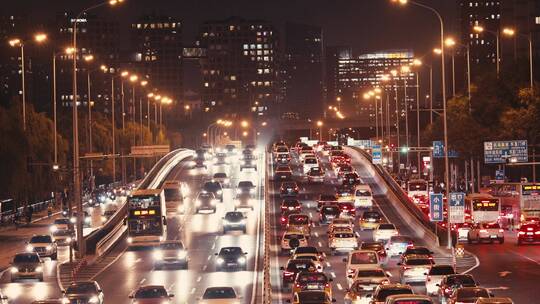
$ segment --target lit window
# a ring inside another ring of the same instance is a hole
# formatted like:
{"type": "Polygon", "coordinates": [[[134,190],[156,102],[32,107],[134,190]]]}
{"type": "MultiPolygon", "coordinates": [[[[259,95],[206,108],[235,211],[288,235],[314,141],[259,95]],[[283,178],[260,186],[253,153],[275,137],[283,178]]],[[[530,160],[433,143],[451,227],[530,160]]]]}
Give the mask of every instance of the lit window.
{"type": "Polygon", "coordinates": [[[205,82],[204,85],[205,87],[209,87],[209,83],[207,82],[205,82]]]}
{"type": "Polygon", "coordinates": [[[230,78],[231,81],[235,81],[237,79],[235,75],[231,75],[230,78]]]}

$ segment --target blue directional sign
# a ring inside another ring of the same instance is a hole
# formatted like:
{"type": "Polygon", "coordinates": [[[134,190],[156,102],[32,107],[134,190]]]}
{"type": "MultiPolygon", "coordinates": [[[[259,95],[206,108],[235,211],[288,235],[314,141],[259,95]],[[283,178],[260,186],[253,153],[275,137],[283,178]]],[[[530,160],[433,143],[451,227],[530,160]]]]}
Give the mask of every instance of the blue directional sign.
{"type": "Polygon", "coordinates": [[[443,213],[443,195],[441,194],[430,193],[429,208],[430,206],[430,221],[435,222],[440,222],[444,220],[443,213]]]}
{"type": "Polygon", "coordinates": [[[487,164],[500,164],[505,163],[509,160],[517,162],[528,162],[528,144],[527,140],[512,140],[508,141],[500,141],[484,142],[484,162],[487,164]]]}
{"type": "Polygon", "coordinates": [[[433,141],[433,158],[443,158],[444,156],[444,145],[443,141],[433,141]]]}
{"type": "Polygon", "coordinates": [[[373,145],[372,148],[372,163],[375,164],[382,164],[382,149],[381,145],[373,145]]]}
{"type": "Polygon", "coordinates": [[[505,175],[504,170],[496,170],[495,175],[495,179],[498,181],[504,181],[505,179],[505,175]]]}
{"type": "Polygon", "coordinates": [[[457,192],[455,193],[450,193],[449,208],[449,219],[450,223],[463,223],[465,219],[465,193],[457,192]]]}

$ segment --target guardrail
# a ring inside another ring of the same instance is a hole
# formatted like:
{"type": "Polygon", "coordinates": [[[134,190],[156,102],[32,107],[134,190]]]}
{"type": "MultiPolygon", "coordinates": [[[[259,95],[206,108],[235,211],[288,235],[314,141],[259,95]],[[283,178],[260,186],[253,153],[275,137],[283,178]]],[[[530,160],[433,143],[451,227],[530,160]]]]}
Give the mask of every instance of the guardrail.
{"type": "MultiPolygon", "coordinates": [[[[94,231],[87,236],[86,237],[86,254],[98,254],[102,255],[108,252],[125,231],[120,233],[121,229],[118,226],[124,226],[123,221],[127,214],[127,205],[125,200],[122,205],[101,228],[94,231]]],[[[150,188],[156,185],[160,186],[161,183],[156,183],[156,179],[161,179],[167,176],[170,165],[179,163],[182,160],[191,156],[193,152],[191,150],[183,149],[178,149],[169,153],[159,160],[141,182],[137,189],[145,189],[150,188]],[[164,170],[164,168],[168,168],[168,170],[164,170]]]]}
{"type": "MultiPolygon", "coordinates": [[[[270,199],[268,193],[270,189],[268,183],[268,179],[269,169],[266,170],[265,182],[264,205],[264,231],[263,235],[264,241],[263,264],[263,304],[271,304],[272,298],[271,273],[270,274],[271,265],[270,258],[271,254],[270,249],[271,236],[270,215],[270,199]]],[[[264,167],[268,168],[268,161],[265,161],[264,167]]],[[[265,157],[265,160],[272,159],[272,157],[268,158],[265,157]]]]}
{"type": "MultiPolygon", "coordinates": [[[[447,229],[439,226],[435,223],[430,221],[427,215],[420,210],[409,198],[405,191],[399,185],[381,165],[376,165],[372,164],[372,167],[383,180],[387,186],[397,198],[401,204],[408,212],[411,216],[434,236],[436,236],[439,245],[447,244],[447,229]]],[[[351,148],[360,153],[364,158],[371,162],[372,162],[372,158],[370,154],[359,148],[353,147],[351,148]]],[[[452,233],[453,242],[455,243],[457,239],[455,232],[452,233]]]]}

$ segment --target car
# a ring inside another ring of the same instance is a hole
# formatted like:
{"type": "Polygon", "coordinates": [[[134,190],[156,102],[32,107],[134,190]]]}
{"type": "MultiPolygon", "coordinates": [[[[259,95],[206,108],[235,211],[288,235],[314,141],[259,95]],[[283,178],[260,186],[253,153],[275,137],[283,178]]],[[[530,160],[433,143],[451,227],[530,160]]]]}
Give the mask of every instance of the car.
{"type": "Polygon", "coordinates": [[[377,211],[364,211],[361,216],[359,220],[359,227],[362,231],[368,229],[376,229],[381,222],[382,218],[381,214],[377,211]]]}
{"type": "Polygon", "coordinates": [[[274,148],[273,152],[274,162],[278,162],[275,160],[278,159],[282,157],[285,157],[290,159],[289,150],[287,146],[283,145],[284,146],[278,146],[274,148]]]}
{"type": "Polygon", "coordinates": [[[293,294],[293,298],[285,300],[287,303],[300,304],[328,304],[336,302],[336,300],[330,297],[326,292],[322,291],[310,290],[302,291],[293,294]]]}
{"type": "Polygon", "coordinates": [[[298,196],[299,190],[299,188],[296,182],[290,181],[286,181],[288,182],[282,182],[281,186],[280,187],[280,197],[294,197],[298,196]]]}
{"type": "Polygon", "coordinates": [[[368,303],[370,302],[373,291],[369,282],[359,280],[352,283],[348,289],[347,287],[344,299],[344,304],[349,304],[368,303]]]}
{"type": "Polygon", "coordinates": [[[347,218],[335,218],[331,220],[329,225],[328,226],[328,233],[329,233],[335,228],[343,228],[354,229],[354,224],[352,220],[347,218]]]}
{"type": "Polygon", "coordinates": [[[224,172],[218,172],[213,175],[213,180],[218,182],[221,184],[222,188],[230,188],[231,184],[230,185],[230,180],[226,173],[224,172]]]}
{"type": "Polygon", "coordinates": [[[324,271],[323,270],[323,262],[322,264],[323,258],[319,253],[294,253],[293,251],[292,258],[295,259],[306,259],[312,261],[315,265],[316,270],[320,272],[324,271]]]}
{"type": "Polygon", "coordinates": [[[289,253],[296,248],[299,247],[308,246],[307,239],[302,231],[294,230],[288,230],[286,231],[285,231],[281,239],[281,252],[284,253],[289,253]]]}
{"type": "Polygon", "coordinates": [[[241,247],[222,247],[219,252],[214,254],[217,256],[216,261],[216,271],[231,270],[242,270],[247,271],[247,257],[246,259],[247,252],[244,252],[241,247]]]}
{"type": "Polygon", "coordinates": [[[286,154],[278,154],[278,155],[274,157],[274,163],[280,165],[288,165],[290,162],[291,158],[289,154],[288,153],[286,154]]]}
{"type": "Polygon", "coordinates": [[[10,273],[11,275],[11,282],[17,281],[21,279],[35,279],[41,282],[44,280],[43,273],[43,262],[40,258],[38,254],[34,252],[26,252],[24,253],[19,253],[15,254],[11,263],[10,273]]]}
{"type": "Polygon", "coordinates": [[[512,300],[512,299],[505,297],[497,297],[485,298],[481,297],[477,299],[475,303],[478,304],[514,304],[514,302],[512,300]]]}
{"type": "Polygon", "coordinates": [[[305,156],[304,160],[303,161],[303,172],[304,174],[308,174],[312,168],[317,168],[319,167],[319,163],[316,157],[314,156],[305,156]]]}
{"type": "Polygon", "coordinates": [[[353,187],[361,183],[360,177],[359,176],[357,172],[347,172],[349,173],[344,173],[344,174],[341,179],[342,179],[342,184],[351,187],[353,187]]]}
{"type": "Polygon", "coordinates": [[[225,234],[230,231],[242,231],[245,235],[246,231],[246,218],[242,212],[234,211],[230,211],[225,214],[225,215],[222,220],[223,222],[223,233],[225,234]]]}
{"type": "Polygon", "coordinates": [[[81,303],[104,304],[104,295],[102,289],[96,281],[76,281],[78,282],[73,282],[67,286],[65,290],[62,291],[63,295],[62,299],[63,303],[81,303]]]}
{"type": "Polygon", "coordinates": [[[412,303],[417,304],[432,304],[433,300],[429,297],[425,295],[411,294],[400,294],[398,295],[392,295],[387,297],[386,300],[386,304],[408,304],[412,303]]]}
{"type": "Polygon", "coordinates": [[[333,279],[327,277],[327,275],[321,272],[316,272],[302,271],[297,274],[293,283],[292,290],[293,293],[297,293],[303,291],[310,290],[316,290],[323,291],[327,293],[329,297],[332,297],[332,283],[333,279]]]}
{"type": "Polygon", "coordinates": [[[329,158],[330,156],[330,161],[335,164],[347,163],[348,161],[350,164],[350,157],[347,157],[347,156],[343,151],[339,150],[331,150],[330,153],[329,158]]]}
{"type": "Polygon", "coordinates": [[[245,169],[254,169],[256,172],[257,170],[257,160],[255,156],[247,154],[246,153],[241,161],[240,159],[240,171],[242,171],[245,169]]]}
{"type": "Polygon", "coordinates": [[[395,236],[390,237],[386,244],[386,250],[389,256],[392,257],[402,255],[406,250],[408,248],[414,245],[413,241],[410,237],[406,236],[399,235],[395,235],[395,236]]]}
{"type": "Polygon", "coordinates": [[[322,183],[324,182],[325,174],[323,170],[319,167],[312,167],[307,173],[308,183],[322,183]]]}
{"type": "Polygon", "coordinates": [[[456,274],[455,268],[451,265],[432,265],[430,269],[427,273],[426,281],[425,286],[426,284],[426,293],[431,296],[432,295],[436,295],[438,290],[438,286],[441,282],[444,276],[449,275],[456,274]]]}
{"type": "Polygon", "coordinates": [[[293,251],[293,255],[308,254],[314,254],[318,256],[319,260],[322,260],[324,256],[322,252],[316,247],[312,246],[302,246],[295,248],[293,251]]]}
{"type": "Polygon", "coordinates": [[[402,252],[401,256],[401,260],[410,255],[420,255],[427,256],[429,259],[433,260],[433,254],[434,254],[429,248],[422,246],[421,246],[410,245],[406,247],[405,251],[402,252]]]}
{"type": "Polygon", "coordinates": [[[292,177],[292,171],[289,165],[278,165],[274,172],[274,180],[290,180],[292,177]]]}
{"type": "Polygon", "coordinates": [[[160,285],[143,285],[145,286],[140,286],[134,291],[129,296],[133,304],[158,304],[171,303],[171,298],[175,296],[167,292],[164,286],[160,285]]]}
{"type": "Polygon", "coordinates": [[[290,284],[292,284],[297,274],[302,271],[308,271],[313,272],[317,271],[316,265],[312,260],[308,259],[302,259],[294,258],[288,260],[285,267],[279,267],[282,272],[282,281],[284,288],[288,288],[290,284]]]}
{"type": "Polygon", "coordinates": [[[354,189],[354,204],[356,208],[372,208],[373,206],[374,201],[371,188],[369,185],[365,184],[360,184],[362,185],[356,185],[354,189]]]}
{"type": "Polygon", "coordinates": [[[226,144],[224,148],[227,153],[227,155],[231,156],[236,155],[238,151],[237,152],[237,147],[233,144],[226,144]]]}
{"type": "Polygon", "coordinates": [[[448,302],[450,304],[466,304],[468,303],[475,304],[478,298],[490,298],[491,296],[490,292],[486,288],[478,287],[462,287],[456,289],[452,294],[448,302]]]}
{"type": "MultiPolygon", "coordinates": [[[[90,227],[92,223],[92,219],[89,213],[85,210],[84,212],[83,210],[83,217],[82,219],[83,223],[83,227],[90,227]]],[[[77,222],[77,218],[78,218],[77,212],[73,212],[71,218],[70,217],[70,221],[74,226],[77,222]]]]}
{"type": "Polygon", "coordinates": [[[438,287],[437,295],[440,303],[446,303],[453,293],[455,289],[462,287],[477,287],[478,285],[473,276],[469,274],[451,274],[443,277],[438,287]]]}
{"type": "Polygon", "coordinates": [[[197,157],[193,162],[193,168],[196,169],[203,168],[207,169],[207,163],[208,163],[205,158],[199,157],[197,157]]]}
{"type": "Polygon", "coordinates": [[[493,243],[494,241],[498,241],[500,245],[504,243],[504,231],[497,222],[493,223],[477,223],[471,227],[471,228],[468,232],[467,240],[470,245],[474,242],[479,243],[483,241],[487,241],[493,243]]]}
{"type": "Polygon", "coordinates": [[[188,269],[189,259],[188,255],[188,251],[185,247],[182,241],[174,240],[162,241],[157,248],[153,251],[154,265],[154,269],[161,269],[166,266],[178,266],[182,269],[188,269]]]}
{"type": "Polygon", "coordinates": [[[245,210],[249,210],[253,211],[254,209],[254,205],[255,199],[251,196],[253,195],[249,194],[242,193],[237,195],[237,196],[234,200],[234,211],[245,210]]]}
{"type": "Polygon", "coordinates": [[[370,250],[356,250],[349,253],[347,258],[343,258],[343,262],[345,262],[346,266],[347,276],[354,274],[357,270],[362,269],[372,269],[380,266],[380,261],[377,252],[370,250]]]}
{"type": "Polygon", "coordinates": [[[349,274],[347,277],[348,284],[351,286],[355,283],[361,282],[364,290],[375,290],[376,287],[381,284],[390,284],[390,278],[387,272],[380,267],[374,267],[372,268],[364,269],[360,269],[356,270],[353,274],[349,274]]]}
{"type": "Polygon", "coordinates": [[[367,295],[372,297],[370,304],[384,304],[389,296],[396,295],[411,295],[415,293],[413,291],[411,287],[412,286],[400,284],[388,284],[382,285],[381,283],[375,290],[372,295],[367,295]]]}
{"type": "Polygon", "coordinates": [[[239,196],[246,195],[250,197],[255,197],[256,191],[256,187],[253,183],[253,182],[248,180],[244,180],[239,182],[236,188],[236,193],[237,197],[239,196]]]}
{"type": "Polygon", "coordinates": [[[208,287],[204,292],[198,304],[215,304],[238,303],[241,298],[237,294],[233,287],[208,287]]]}
{"type": "MultiPolygon", "coordinates": [[[[335,231],[329,234],[329,238],[328,245],[331,250],[331,253],[334,254],[338,252],[346,252],[358,249],[358,241],[356,236],[353,230],[347,229],[345,227],[345,231],[335,231]]],[[[343,227],[338,229],[344,229],[343,227]]]]}
{"type": "Polygon", "coordinates": [[[353,190],[353,189],[347,186],[341,186],[336,188],[336,193],[338,202],[350,202],[354,203],[353,190]]]}
{"type": "Polygon", "coordinates": [[[519,229],[517,236],[517,245],[521,245],[525,243],[531,243],[540,242],[540,225],[537,223],[530,223],[528,224],[522,224],[519,229]]]}
{"type": "Polygon", "coordinates": [[[203,186],[201,192],[209,192],[214,194],[215,198],[221,200],[219,201],[223,202],[223,190],[220,183],[216,181],[208,181],[203,184],[203,186]]]}
{"type": "MultiPolygon", "coordinates": [[[[458,241],[467,241],[468,239],[468,234],[470,230],[473,225],[473,223],[469,222],[466,222],[462,223],[455,224],[454,223],[453,230],[457,231],[458,241]]],[[[429,206],[427,209],[429,210],[429,206]]]]}
{"type": "MultiPolygon", "coordinates": [[[[30,303],[33,304],[64,304],[64,303],[61,298],[60,300],[59,298],[54,299],[50,298],[52,299],[37,300],[30,303]]],[[[0,301],[0,304],[3,304],[8,302],[4,302],[0,301]]],[[[6,298],[7,300],[7,297],[6,298]]]]}
{"type": "Polygon", "coordinates": [[[293,198],[286,198],[281,202],[280,207],[280,209],[282,213],[289,211],[294,211],[300,213],[302,209],[302,205],[301,204],[297,199],[293,198]]]}
{"type": "Polygon", "coordinates": [[[315,155],[312,147],[303,147],[299,154],[299,158],[302,163],[304,163],[305,159],[308,158],[315,158],[315,155]]]}
{"type": "Polygon", "coordinates": [[[74,226],[71,222],[69,218],[66,218],[62,217],[64,218],[59,218],[55,219],[53,223],[50,227],[50,232],[54,233],[55,231],[62,230],[74,230],[74,226]]]}
{"type": "Polygon", "coordinates": [[[295,229],[293,230],[301,231],[308,239],[311,233],[311,221],[308,215],[302,214],[290,214],[288,217],[287,225],[287,229],[295,229]]]}
{"type": "Polygon", "coordinates": [[[319,221],[321,225],[325,224],[329,224],[333,219],[338,218],[340,217],[341,211],[341,210],[337,204],[333,204],[335,205],[327,205],[323,206],[320,208],[319,217],[319,221]]]}
{"type": "Polygon", "coordinates": [[[373,231],[373,237],[374,241],[384,241],[388,240],[393,236],[395,236],[399,234],[394,224],[388,223],[380,223],[373,231]]]}
{"type": "Polygon", "coordinates": [[[54,241],[51,235],[33,235],[27,244],[26,249],[27,252],[36,252],[41,258],[45,257],[49,257],[53,260],[57,260],[57,245],[54,241]]]}
{"type": "Polygon", "coordinates": [[[230,160],[226,152],[217,152],[213,160],[213,164],[217,166],[219,166],[228,165],[230,162],[230,160]]]}
{"type": "Polygon", "coordinates": [[[320,194],[318,199],[317,202],[317,208],[320,212],[321,207],[327,205],[334,205],[338,203],[337,196],[334,194],[320,194]]]}
{"type": "Polygon", "coordinates": [[[361,246],[360,244],[360,249],[365,250],[371,250],[376,251],[380,261],[384,261],[387,257],[387,252],[386,252],[384,244],[381,242],[362,242],[361,246]]]}
{"type": "Polygon", "coordinates": [[[400,280],[402,284],[407,284],[410,282],[425,282],[429,270],[434,263],[434,261],[427,256],[423,255],[408,255],[400,262],[396,265],[400,266],[400,280]]]}
{"type": "Polygon", "coordinates": [[[340,216],[343,217],[355,218],[356,216],[356,209],[353,202],[338,202],[337,206],[338,205],[341,211],[341,212],[340,216]]]}
{"type": "Polygon", "coordinates": [[[67,246],[72,243],[73,240],[75,235],[74,231],[61,229],[52,233],[53,240],[57,245],[58,246],[67,246]]]}
{"type": "Polygon", "coordinates": [[[217,209],[217,200],[212,192],[201,191],[197,196],[196,200],[195,201],[195,212],[196,214],[200,212],[202,210],[208,211],[209,210],[213,212],[211,213],[216,213],[217,209]]]}

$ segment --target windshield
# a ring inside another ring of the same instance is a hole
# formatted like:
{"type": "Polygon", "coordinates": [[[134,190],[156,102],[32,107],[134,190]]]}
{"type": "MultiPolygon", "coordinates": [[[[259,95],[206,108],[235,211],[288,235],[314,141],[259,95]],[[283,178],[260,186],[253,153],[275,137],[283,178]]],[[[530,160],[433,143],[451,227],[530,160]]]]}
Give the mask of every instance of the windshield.
{"type": "Polygon", "coordinates": [[[435,266],[431,268],[429,274],[432,275],[443,275],[454,274],[455,272],[453,267],[449,266],[435,266]]]}
{"type": "Polygon", "coordinates": [[[354,234],[350,233],[336,233],[335,235],[334,233],[334,237],[339,238],[354,238],[354,234]]]}
{"type": "Polygon", "coordinates": [[[253,183],[250,181],[241,181],[240,183],[239,181],[238,187],[241,188],[249,188],[254,187],[253,183]]]}
{"type": "Polygon", "coordinates": [[[287,172],[291,171],[289,167],[287,166],[281,166],[277,167],[276,171],[279,172],[287,172]]]}
{"type": "Polygon", "coordinates": [[[214,173],[214,178],[225,178],[228,176],[224,173],[216,173],[215,175],[214,173]]]}
{"type": "Polygon", "coordinates": [[[151,288],[146,288],[138,290],[135,295],[135,298],[141,299],[156,298],[161,298],[168,297],[168,295],[166,291],[163,287],[155,287],[151,288]]]}
{"type": "Polygon", "coordinates": [[[432,260],[428,259],[409,259],[408,261],[407,259],[406,265],[412,265],[419,266],[426,265],[430,265],[432,264],[432,260]]]}
{"type": "Polygon", "coordinates": [[[329,301],[328,297],[325,292],[302,292],[298,294],[299,302],[300,303],[325,303],[329,301]]]}
{"type": "Polygon", "coordinates": [[[180,242],[172,242],[170,243],[164,243],[160,244],[160,248],[164,250],[183,250],[184,248],[183,244],[180,242]]]}
{"type": "Polygon", "coordinates": [[[369,197],[371,196],[371,192],[367,190],[360,190],[360,189],[356,191],[356,196],[365,197],[369,197]]]}
{"type": "Polygon", "coordinates": [[[298,272],[303,270],[307,270],[311,268],[315,268],[314,264],[310,261],[306,259],[307,260],[302,260],[292,261],[288,264],[287,269],[287,271],[294,272],[298,272]]]}
{"type": "Polygon", "coordinates": [[[378,263],[377,254],[374,252],[354,252],[356,253],[352,253],[351,257],[350,264],[376,264],[378,263]]]}
{"type": "Polygon", "coordinates": [[[244,218],[243,214],[240,212],[229,212],[225,215],[225,219],[229,220],[230,221],[238,221],[244,218]]]}
{"type": "Polygon", "coordinates": [[[362,244],[361,247],[361,249],[370,250],[378,251],[383,249],[383,248],[382,244],[362,244]]]}
{"type": "Polygon", "coordinates": [[[86,293],[97,294],[97,289],[94,283],[90,282],[85,282],[87,283],[82,282],[84,283],[79,283],[71,285],[66,289],[66,294],[84,294],[86,293]]]}
{"type": "Polygon", "coordinates": [[[39,263],[40,261],[39,256],[36,254],[17,254],[14,258],[14,263],[39,263]]]}
{"type": "Polygon", "coordinates": [[[173,201],[181,200],[181,196],[180,189],[178,188],[172,188],[168,189],[165,189],[164,191],[165,199],[168,201],[173,201]]]}
{"type": "Polygon", "coordinates": [[[307,164],[317,164],[317,160],[314,158],[306,158],[304,163],[307,164]]]}
{"type": "Polygon", "coordinates": [[[213,199],[214,197],[215,196],[211,193],[205,192],[201,192],[198,197],[200,199],[213,199]]]}
{"type": "Polygon", "coordinates": [[[377,269],[379,270],[358,270],[357,272],[357,276],[360,277],[386,277],[386,275],[383,270],[377,269]]]}
{"type": "Polygon", "coordinates": [[[33,236],[30,241],[30,243],[52,243],[52,239],[51,236],[47,235],[44,235],[40,236],[33,236]]]}
{"type": "Polygon", "coordinates": [[[70,223],[70,220],[66,218],[60,218],[62,219],[57,219],[53,222],[56,224],[66,224],[66,225],[70,223]]]}
{"type": "Polygon", "coordinates": [[[448,277],[447,282],[448,285],[476,285],[475,281],[474,280],[471,276],[465,275],[461,275],[457,276],[454,276],[448,277]]]}
{"type": "Polygon", "coordinates": [[[286,153],[288,152],[288,148],[284,147],[278,147],[276,150],[276,152],[281,153],[286,153]]]}
{"type": "Polygon", "coordinates": [[[428,249],[424,247],[419,247],[417,248],[413,247],[411,248],[406,248],[408,249],[404,252],[407,254],[413,254],[430,255],[431,253],[432,252],[428,249]]]}
{"type": "Polygon", "coordinates": [[[284,239],[288,240],[293,239],[303,239],[304,237],[304,235],[300,234],[286,234],[285,236],[284,234],[284,239]]]}
{"type": "Polygon", "coordinates": [[[327,283],[328,279],[327,278],[324,274],[320,273],[311,273],[307,274],[303,274],[297,277],[299,278],[296,280],[300,283],[311,283],[315,282],[320,283],[327,283]]]}
{"type": "Polygon", "coordinates": [[[220,184],[217,182],[208,182],[204,184],[203,189],[212,192],[217,191],[221,189],[220,184]]]}
{"type": "Polygon", "coordinates": [[[292,225],[307,225],[309,221],[309,217],[305,215],[293,215],[289,216],[289,223],[292,225]]]}
{"type": "Polygon", "coordinates": [[[296,254],[309,253],[318,254],[318,250],[314,247],[297,247],[295,251],[296,254]]]}
{"type": "Polygon", "coordinates": [[[234,290],[231,288],[208,288],[205,292],[203,296],[203,299],[219,299],[236,298],[236,294],[234,290]]]}
{"type": "Polygon", "coordinates": [[[161,217],[152,217],[148,218],[134,219],[128,221],[128,227],[130,235],[160,235],[162,232],[161,217]]]}
{"type": "Polygon", "coordinates": [[[222,255],[239,255],[243,254],[242,249],[238,247],[227,247],[221,249],[219,254],[222,255]]]}
{"type": "Polygon", "coordinates": [[[337,199],[335,195],[321,195],[319,200],[322,201],[336,201],[337,199]]]}
{"type": "Polygon", "coordinates": [[[409,191],[426,191],[427,189],[427,183],[425,182],[409,182],[409,191]]]}
{"type": "Polygon", "coordinates": [[[322,208],[323,213],[328,214],[339,214],[340,212],[340,208],[336,206],[330,206],[322,208]]]}
{"type": "Polygon", "coordinates": [[[377,212],[364,212],[362,216],[365,219],[380,219],[381,217],[381,215],[377,212]]]}
{"type": "Polygon", "coordinates": [[[412,290],[411,289],[403,288],[395,288],[391,289],[381,289],[379,293],[377,295],[377,301],[380,302],[385,302],[386,298],[391,295],[406,294],[413,294],[412,290]]]}

